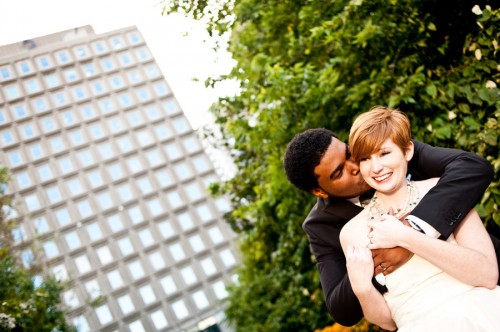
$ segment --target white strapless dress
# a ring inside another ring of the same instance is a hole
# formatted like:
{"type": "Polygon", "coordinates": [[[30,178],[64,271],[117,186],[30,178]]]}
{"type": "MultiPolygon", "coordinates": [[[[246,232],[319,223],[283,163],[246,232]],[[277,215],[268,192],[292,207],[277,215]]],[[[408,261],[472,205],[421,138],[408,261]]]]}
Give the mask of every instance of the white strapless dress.
{"type": "Polygon", "coordinates": [[[481,287],[472,287],[457,280],[415,254],[407,263],[391,274],[385,277],[388,290],[384,295],[391,311],[399,332],[418,331],[428,332],[467,331],[490,332],[500,331],[500,286],[492,290],[481,287]]]}

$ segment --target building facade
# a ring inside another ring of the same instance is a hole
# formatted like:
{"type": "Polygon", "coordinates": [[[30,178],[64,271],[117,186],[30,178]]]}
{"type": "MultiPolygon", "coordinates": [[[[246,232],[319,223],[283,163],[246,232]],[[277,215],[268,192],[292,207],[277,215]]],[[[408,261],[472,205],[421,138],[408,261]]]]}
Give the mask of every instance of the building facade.
{"type": "Polygon", "coordinates": [[[8,191],[13,195],[21,222],[13,231],[16,246],[20,249],[23,263],[27,266],[40,257],[47,273],[70,282],[62,301],[68,310],[68,319],[81,331],[199,331],[220,322],[223,311],[222,301],[227,295],[226,287],[235,280],[234,269],[238,262],[234,235],[221,216],[230,208],[226,198],[213,199],[207,194],[206,187],[219,179],[208,154],[204,150],[200,140],[190,126],[138,29],[134,26],[102,34],[95,34],[89,25],[25,41],[0,47],[0,163],[9,168],[12,179],[8,191]]]}

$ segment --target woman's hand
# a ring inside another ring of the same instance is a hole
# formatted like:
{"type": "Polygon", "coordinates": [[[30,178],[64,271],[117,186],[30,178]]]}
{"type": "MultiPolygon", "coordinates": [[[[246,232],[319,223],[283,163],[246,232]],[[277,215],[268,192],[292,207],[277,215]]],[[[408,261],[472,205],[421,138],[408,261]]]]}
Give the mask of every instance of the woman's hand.
{"type": "Polygon", "coordinates": [[[371,289],[374,270],[374,265],[371,250],[365,247],[360,247],[348,246],[346,254],[346,265],[351,285],[355,294],[358,295],[367,292],[371,289]]]}
{"type": "Polygon", "coordinates": [[[370,249],[389,248],[393,248],[399,246],[399,240],[405,236],[405,232],[409,230],[410,228],[404,225],[398,219],[393,216],[388,214],[384,214],[377,220],[370,220],[367,225],[371,230],[368,235],[368,237],[370,242],[367,247],[370,249]]]}

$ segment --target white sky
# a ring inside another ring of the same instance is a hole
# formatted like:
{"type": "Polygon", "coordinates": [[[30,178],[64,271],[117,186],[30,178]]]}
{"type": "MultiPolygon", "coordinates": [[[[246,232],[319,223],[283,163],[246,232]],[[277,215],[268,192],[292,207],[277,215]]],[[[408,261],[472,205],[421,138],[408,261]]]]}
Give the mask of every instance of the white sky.
{"type": "Polygon", "coordinates": [[[201,23],[187,18],[181,15],[162,16],[160,0],[0,0],[0,46],[85,25],[91,25],[97,34],[120,29],[134,24],[143,35],[165,77],[194,129],[198,128],[202,125],[212,121],[206,109],[221,95],[235,94],[236,88],[230,85],[220,86],[213,90],[204,87],[205,78],[229,72],[233,63],[228,53],[224,51],[216,53],[212,50],[213,43],[201,23]],[[194,77],[200,81],[193,81],[194,77]]]}

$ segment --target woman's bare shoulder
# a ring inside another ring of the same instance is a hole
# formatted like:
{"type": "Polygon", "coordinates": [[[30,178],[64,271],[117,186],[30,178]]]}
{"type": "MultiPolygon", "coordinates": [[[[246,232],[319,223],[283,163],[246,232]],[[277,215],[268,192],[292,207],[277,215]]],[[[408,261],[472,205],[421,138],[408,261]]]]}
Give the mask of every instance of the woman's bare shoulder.
{"type": "Polygon", "coordinates": [[[365,208],[357,215],[344,225],[340,233],[340,241],[344,251],[347,246],[352,245],[357,246],[362,245],[366,245],[367,239],[368,228],[367,227],[367,221],[369,217],[368,209],[365,208]]]}

